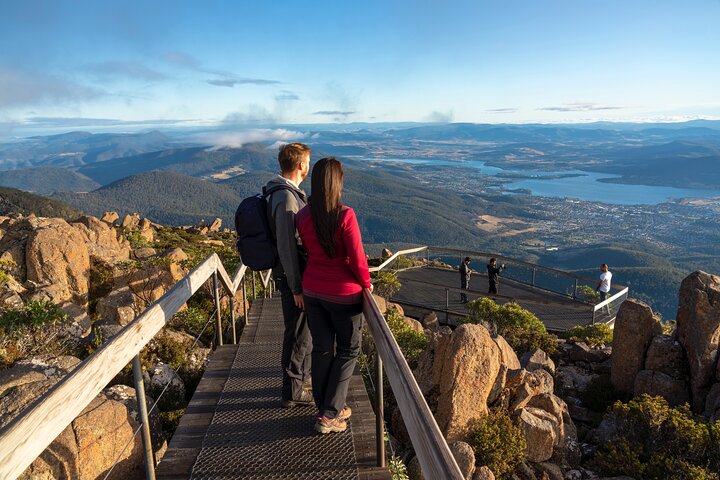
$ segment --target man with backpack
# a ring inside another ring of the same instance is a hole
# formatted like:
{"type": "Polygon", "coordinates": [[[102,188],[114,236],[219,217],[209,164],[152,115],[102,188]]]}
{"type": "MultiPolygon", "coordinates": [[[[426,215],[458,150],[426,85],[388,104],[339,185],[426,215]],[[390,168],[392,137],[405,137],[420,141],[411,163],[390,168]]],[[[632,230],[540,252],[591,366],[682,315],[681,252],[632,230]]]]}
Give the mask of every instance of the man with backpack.
{"type": "Polygon", "coordinates": [[[310,170],[310,147],[301,143],[291,143],[281,147],[278,156],[281,173],[266,184],[265,191],[273,190],[267,201],[270,230],[276,240],[277,252],[279,258],[272,270],[275,284],[280,292],[285,326],[281,362],[283,373],[282,405],[289,408],[297,404],[306,405],[314,403],[312,393],[306,386],[310,384],[310,365],[312,346],[312,341],[304,308],[301,277],[306,263],[306,254],[300,245],[295,226],[295,215],[307,202],[306,194],[299,186],[307,176],[310,170]]]}

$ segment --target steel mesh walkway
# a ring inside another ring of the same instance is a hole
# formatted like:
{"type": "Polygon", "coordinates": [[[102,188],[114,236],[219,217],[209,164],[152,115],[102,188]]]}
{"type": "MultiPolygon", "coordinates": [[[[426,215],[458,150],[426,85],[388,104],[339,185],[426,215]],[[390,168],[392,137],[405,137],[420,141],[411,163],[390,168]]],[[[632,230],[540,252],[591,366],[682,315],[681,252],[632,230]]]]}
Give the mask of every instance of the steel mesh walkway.
{"type": "Polygon", "coordinates": [[[348,403],[354,411],[347,431],[340,434],[319,435],[313,430],[315,406],[286,409],[280,406],[281,372],[279,367],[283,326],[280,302],[277,298],[256,302],[251,309],[249,323],[244,332],[229,374],[192,471],[191,479],[345,479],[390,478],[386,473],[368,467],[368,446],[373,444],[365,425],[361,425],[364,415],[367,424],[369,404],[361,379],[355,378],[349,393],[348,403]],[[358,424],[359,431],[353,432],[353,422],[358,424]]]}

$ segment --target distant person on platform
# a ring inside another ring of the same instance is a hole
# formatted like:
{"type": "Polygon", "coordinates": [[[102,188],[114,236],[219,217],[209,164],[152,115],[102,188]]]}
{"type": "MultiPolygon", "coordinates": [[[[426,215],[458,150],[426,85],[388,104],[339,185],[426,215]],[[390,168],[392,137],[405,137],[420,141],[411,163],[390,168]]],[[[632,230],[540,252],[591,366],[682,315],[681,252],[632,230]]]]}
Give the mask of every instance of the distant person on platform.
{"type": "Polygon", "coordinates": [[[283,373],[282,392],[282,405],[289,408],[297,404],[308,405],[313,403],[312,393],[308,386],[311,381],[310,376],[312,340],[306,315],[300,315],[304,309],[302,282],[302,276],[306,263],[307,254],[299,243],[295,225],[295,214],[306,205],[307,199],[306,194],[299,186],[308,175],[311,151],[307,145],[300,143],[289,143],[280,148],[278,159],[281,173],[267,183],[267,189],[280,184],[290,188],[274,191],[268,200],[271,230],[276,239],[279,261],[273,269],[273,278],[280,293],[284,322],[284,332],[281,363],[283,373]]]}
{"type": "Polygon", "coordinates": [[[505,263],[497,267],[497,262],[496,258],[491,258],[489,263],[487,266],[488,277],[489,287],[488,294],[498,294],[499,274],[506,268],[505,263]]]}
{"type": "Polygon", "coordinates": [[[601,270],[600,278],[596,287],[596,291],[598,291],[600,295],[600,302],[606,300],[607,296],[610,291],[611,285],[612,273],[610,272],[607,264],[604,263],[600,265],[600,272],[601,270]]]}
{"type": "MultiPolygon", "coordinates": [[[[472,271],[469,265],[470,261],[471,261],[470,257],[465,257],[464,261],[461,264],[459,269],[460,273],[460,277],[461,289],[465,290],[469,290],[469,282],[471,277],[472,271]]],[[[467,296],[465,292],[461,292],[461,302],[465,303],[469,302],[467,296]]]]}

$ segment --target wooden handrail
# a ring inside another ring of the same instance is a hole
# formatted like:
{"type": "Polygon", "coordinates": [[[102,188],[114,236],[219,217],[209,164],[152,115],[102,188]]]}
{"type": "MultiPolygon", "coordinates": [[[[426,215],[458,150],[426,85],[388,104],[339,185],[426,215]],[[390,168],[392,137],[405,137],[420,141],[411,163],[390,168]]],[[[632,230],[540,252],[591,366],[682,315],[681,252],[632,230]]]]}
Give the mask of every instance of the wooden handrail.
{"type": "Polygon", "coordinates": [[[369,289],[364,289],[363,312],[395,397],[425,478],[462,480],[464,477],[441,432],[393,335],[390,330],[369,289]]]}
{"type": "Polygon", "coordinates": [[[231,296],[235,293],[247,269],[242,265],[231,282],[218,256],[213,253],[136,318],[122,329],[111,339],[92,354],[0,431],[0,479],[13,479],[20,475],[55,439],[164,326],[198,289],[217,272],[222,285],[231,296]]]}

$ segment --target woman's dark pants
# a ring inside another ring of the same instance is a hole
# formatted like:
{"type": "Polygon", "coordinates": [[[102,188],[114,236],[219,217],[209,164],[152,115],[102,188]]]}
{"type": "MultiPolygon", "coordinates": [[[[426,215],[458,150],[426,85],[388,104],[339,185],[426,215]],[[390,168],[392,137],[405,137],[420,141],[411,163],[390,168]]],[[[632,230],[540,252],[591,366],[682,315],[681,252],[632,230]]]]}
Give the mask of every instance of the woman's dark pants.
{"type": "Polygon", "coordinates": [[[345,405],[349,384],[361,346],[362,332],[362,303],[350,304],[341,304],[305,297],[305,305],[308,316],[313,345],[312,356],[312,382],[314,399],[320,414],[330,418],[335,418],[345,405]]]}

